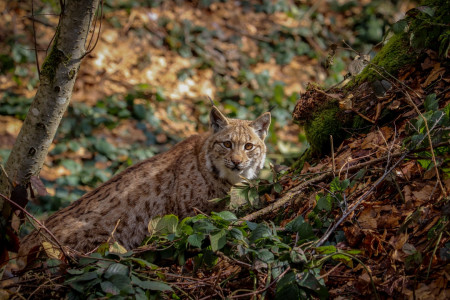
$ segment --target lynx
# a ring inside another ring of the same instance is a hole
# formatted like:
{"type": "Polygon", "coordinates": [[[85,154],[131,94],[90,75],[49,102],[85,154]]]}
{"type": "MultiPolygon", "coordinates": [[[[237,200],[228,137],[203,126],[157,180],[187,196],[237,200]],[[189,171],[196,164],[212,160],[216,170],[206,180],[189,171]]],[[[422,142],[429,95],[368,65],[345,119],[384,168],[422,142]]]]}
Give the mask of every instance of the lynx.
{"type": "MultiPolygon", "coordinates": [[[[267,149],[264,142],[271,120],[270,112],[266,112],[253,121],[226,118],[214,105],[210,113],[210,130],[206,133],[192,136],[174,146],[171,150],[148,159],[130,167],[68,206],[50,216],[44,224],[54,235],[61,244],[79,252],[86,253],[94,250],[109,239],[114,229],[114,239],[128,250],[139,246],[146,235],[148,222],[151,218],[168,214],[175,214],[181,218],[195,214],[194,208],[206,213],[223,209],[223,205],[214,204],[207,200],[225,196],[233,185],[242,181],[242,177],[250,179],[255,178],[263,166],[267,149]]],[[[35,230],[23,239],[18,257],[24,256],[46,239],[44,230],[35,230]]]]}

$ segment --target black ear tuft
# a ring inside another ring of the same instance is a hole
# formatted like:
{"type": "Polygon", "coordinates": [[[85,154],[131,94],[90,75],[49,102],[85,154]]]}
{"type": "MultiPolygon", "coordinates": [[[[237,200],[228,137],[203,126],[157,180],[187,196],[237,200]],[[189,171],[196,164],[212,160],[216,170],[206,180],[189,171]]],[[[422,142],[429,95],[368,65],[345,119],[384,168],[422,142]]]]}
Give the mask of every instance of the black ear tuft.
{"type": "Polygon", "coordinates": [[[218,107],[213,106],[210,113],[210,127],[213,131],[215,133],[219,132],[221,130],[226,127],[229,123],[227,119],[217,108],[218,107]]]}
{"type": "Polygon", "coordinates": [[[267,135],[271,121],[271,116],[270,112],[266,112],[250,123],[250,125],[261,139],[264,140],[267,135]]]}

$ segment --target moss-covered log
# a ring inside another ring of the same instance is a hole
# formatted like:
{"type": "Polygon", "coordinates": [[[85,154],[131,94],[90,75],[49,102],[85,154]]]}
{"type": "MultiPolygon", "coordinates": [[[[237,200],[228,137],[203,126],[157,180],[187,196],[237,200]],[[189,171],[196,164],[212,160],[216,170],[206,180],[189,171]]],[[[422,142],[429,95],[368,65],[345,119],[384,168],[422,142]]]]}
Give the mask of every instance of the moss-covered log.
{"type": "MultiPolygon", "coordinates": [[[[336,147],[348,135],[349,131],[364,127],[371,123],[382,122],[383,117],[389,116],[390,112],[385,110],[381,111],[380,100],[391,85],[387,80],[395,82],[400,71],[420,61],[426,50],[436,51],[443,60],[449,56],[450,42],[450,1],[436,0],[423,1],[423,5],[408,12],[406,18],[394,24],[392,32],[386,43],[361,73],[353,78],[344,87],[326,91],[312,85],[300,98],[294,110],[293,115],[294,120],[304,127],[307,140],[310,145],[310,150],[304,153],[302,160],[307,156],[330,153],[330,135],[334,137],[336,147]],[[375,118],[365,117],[370,122],[361,122],[361,113],[366,113],[375,118]],[[348,108],[344,102],[351,102],[348,108]],[[379,96],[379,86],[382,90],[379,96]]],[[[302,166],[301,162],[295,166],[302,166]]]]}

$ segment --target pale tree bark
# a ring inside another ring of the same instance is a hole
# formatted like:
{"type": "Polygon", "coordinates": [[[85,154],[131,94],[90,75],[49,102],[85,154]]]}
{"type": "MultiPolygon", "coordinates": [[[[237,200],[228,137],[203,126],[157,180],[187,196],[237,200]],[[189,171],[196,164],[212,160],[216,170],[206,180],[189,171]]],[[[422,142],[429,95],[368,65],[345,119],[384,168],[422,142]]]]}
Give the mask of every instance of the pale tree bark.
{"type": "MultiPolygon", "coordinates": [[[[14,186],[27,186],[31,177],[39,174],[62,117],[69,104],[74,84],[82,59],[86,53],[87,41],[90,29],[100,0],[68,0],[59,2],[63,4],[60,20],[51,49],[41,68],[40,83],[36,95],[4,168],[9,180],[2,171],[0,177],[0,193],[8,197],[11,195],[12,188],[10,181],[14,182],[14,186]]],[[[11,213],[11,205],[0,197],[0,207],[4,220],[9,220],[11,213]]]]}

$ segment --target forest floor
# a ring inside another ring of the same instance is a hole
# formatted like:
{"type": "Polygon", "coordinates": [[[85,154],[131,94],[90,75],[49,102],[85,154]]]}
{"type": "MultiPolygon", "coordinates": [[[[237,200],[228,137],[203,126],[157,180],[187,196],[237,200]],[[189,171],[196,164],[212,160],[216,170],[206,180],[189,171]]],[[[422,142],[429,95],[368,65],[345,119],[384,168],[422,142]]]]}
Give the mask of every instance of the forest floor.
{"type": "MultiPolygon", "coordinates": [[[[213,3],[205,8],[194,2],[165,2],[154,8],[130,6],[115,10],[106,4],[99,42],[82,63],[68,112],[41,173],[49,195],[30,207],[31,211],[43,217],[64,206],[112,175],[137,161],[163,151],[189,135],[206,130],[209,95],[229,116],[251,118],[275,104],[274,123],[268,142],[273,169],[267,168],[263,176],[268,179],[275,171],[278,186],[260,194],[266,208],[241,217],[248,221],[273,220],[281,229],[301,216],[309,223],[316,237],[316,246],[332,246],[336,252],[358,249],[357,259],[336,258],[334,262],[323,264],[317,277],[326,285],[330,298],[343,299],[381,298],[448,299],[450,244],[448,231],[449,205],[444,195],[450,191],[450,178],[437,175],[449,173],[448,141],[438,141],[434,149],[436,157],[432,159],[426,133],[415,106],[425,115],[449,114],[449,67],[430,51],[415,65],[400,71],[389,90],[380,97],[374,98],[371,86],[356,87],[352,94],[363,100],[353,105],[370,124],[363,133],[354,134],[335,147],[334,152],[306,161],[302,168],[287,170],[277,164],[291,164],[305,148],[303,131],[291,118],[298,100],[333,98],[354,101],[344,89],[306,88],[309,82],[330,86],[342,80],[352,55],[348,49],[337,54],[333,66],[325,68],[330,45],[344,40],[367,51],[369,41],[362,42],[357,32],[365,30],[381,39],[383,32],[382,26],[364,27],[356,21],[356,16],[365,15],[366,1],[335,11],[328,2],[304,8],[305,18],[289,18],[282,7],[269,13],[243,7],[236,8],[235,2],[213,3]],[[412,138],[424,143],[416,148],[405,148],[412,138]],[[435,99],[425,97],[434,93],[435,99]]],[[[35,23],[37,42],[34,46],[29,5],[2,3],[0,7],[4,17],[0,19],[0,42],[13,59],[14,70],[0,72],[0,158],[3,163],[11,149],[37,85],[36,66],[31,48],[46,49],[57,23],[57,16],[45,15],[50,9],[44,5],[35,23]]],[[[230,259],[221,254],[218,264],[206,271],[171,265],[160,271],[157,276],[199,298],[228,295],[250,298],[261,294],[271,299],[278,290],[264,266],[230,259]],[[253,290],[255,294],[233,293],[239,288],[253,290]],[[216,283],[229,280],[231,286],[223,287],[216,283]]],[[[56,287],[34,280],[29,291],[36,292],[43,287],[56,287]]],[[[394,11],[405,11],[411,6],[398,4],[388,15],[397,20],[394,11]]],[[[38,56],[41,65],[46,51],[40,51],[38,56]]],[[[3,70],[8,65],[1,55],[3,70]]]]}

